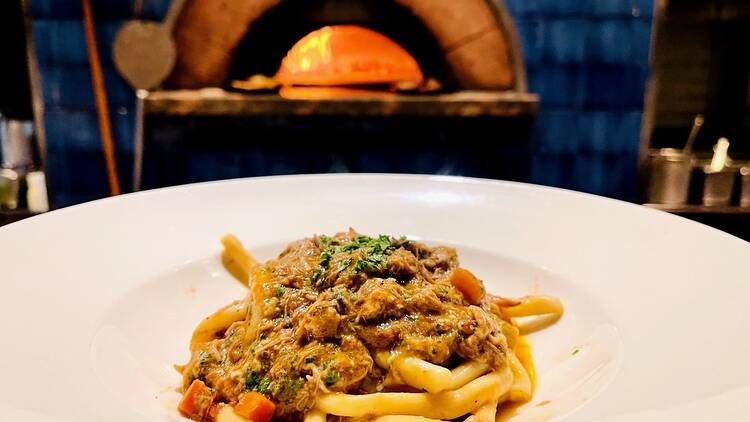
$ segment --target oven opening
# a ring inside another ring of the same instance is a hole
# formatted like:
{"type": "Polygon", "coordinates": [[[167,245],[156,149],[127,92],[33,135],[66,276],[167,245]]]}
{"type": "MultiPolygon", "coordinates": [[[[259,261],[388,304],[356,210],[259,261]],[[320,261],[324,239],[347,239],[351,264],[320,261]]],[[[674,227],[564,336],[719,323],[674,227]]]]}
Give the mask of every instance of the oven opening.
{"type": "Polygon", "coordinates": [[[282,95],[319,97],[344,93],[354,96],[359,92],[426,90],[435,91],[455,90],[457,86],[446,64],[443,51],[435,38],[422,22],[407,9],[392,1],[360,0],[288,0],[271,9],[251,24],[246,34],[234,52],[228,81],[244,81],[254,77],[273,77],[282,87],[282,95]],[[286,89],[293,87],[306,89],[286,89]]]}

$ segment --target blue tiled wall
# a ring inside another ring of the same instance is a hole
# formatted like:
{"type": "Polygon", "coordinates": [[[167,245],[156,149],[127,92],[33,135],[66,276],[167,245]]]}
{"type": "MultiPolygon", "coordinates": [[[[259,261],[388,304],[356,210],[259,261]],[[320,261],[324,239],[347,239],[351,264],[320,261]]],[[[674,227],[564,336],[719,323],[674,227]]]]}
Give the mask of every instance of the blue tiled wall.
{"type": "MultiPolygon", "coordinates": [[[[542,104],[529,145],[531,157],[531,181],[627,199],[633,198],[644,87],[648,69],[648,54],[653,0],[506,0],[521,35],[527,66],[530,91],[541,94],[542,104]]],[[[45,105],[50,193],[53,205],[58,207],[106,196],[107,189],[81,19],[80,0],[32,0],[34,40],[40,65],[45,105]]],[[[134,18],[133,0],[93,0],[96,18],[98,42],[106,81],[121,176],[125,189],[129,188],[133,147],[133,92],[116,72],[111,61],[111,48],[115,33],[123,21],[134,18]]],[[[158,19],[165,13],[170,0],[143,0],[142,19],[158,19]]]]}
{"type": "Polygon", "coordinates": [[[505,0],[520,31],[525,57],[530,90],[541,95],[541,110],[537,118],[530,150],[532,157],[531,182],[568,188],[626,199],[634,199],[639,139],[645,82],[649,71],[648,61],[653,5],[653,0],[505,0]]]}

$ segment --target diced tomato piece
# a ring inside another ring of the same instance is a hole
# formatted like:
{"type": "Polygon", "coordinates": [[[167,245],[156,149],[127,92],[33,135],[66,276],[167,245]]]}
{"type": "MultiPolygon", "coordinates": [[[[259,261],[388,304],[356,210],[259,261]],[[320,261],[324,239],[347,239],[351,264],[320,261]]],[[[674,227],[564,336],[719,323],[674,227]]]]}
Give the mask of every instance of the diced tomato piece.
{"type": "Polygon", "coordinates": [[[263,395],[257,392],[248,392],[240,397],[239,401],[234,408],[234,412],[239,415],[254,422],[269,422],[273,416],[276,405],[270,400],[263,395]]]}
{"type": "Polygon", "coordinates": [[[201,421],[205,418],[214,402],[217,394],[215,390],[207,386],[201,380],[194,380],[185,392],[178,406],[178,410],[185,416],[197,421],[201,421]]]}

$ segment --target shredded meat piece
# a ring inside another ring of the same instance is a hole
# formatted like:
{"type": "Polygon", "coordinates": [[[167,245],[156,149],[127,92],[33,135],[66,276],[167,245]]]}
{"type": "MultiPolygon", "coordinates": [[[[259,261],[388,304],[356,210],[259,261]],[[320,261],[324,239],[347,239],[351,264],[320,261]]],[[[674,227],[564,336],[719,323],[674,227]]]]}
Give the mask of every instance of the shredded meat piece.
{"type": "Polygon", "coordinates": [[[397,249],[388,256],[388,260],[386,265],[387,271],[395,277],[401,280],[409,280],[416,276],[419,272],[419,262],[415,256],[410,252],[403,248],[397,249]]]}
{"type": "Polygon", "coordinates": [[[357,293],[359,298],[357,302],[356,316],[364,320],[370,320],[381,319],[400,316],[404,311],[406,307],[404,288],[397,283],[394,279],[379,279],[375,278],[367,281],[361,286],[357,293]]]}
{"type": "Polygon", "coordinates": [[[298,336],[305,334],[311,338],[316,339],[323,339],[333,337],[337,334],[339,325],[341,318],[335,307],[335,303],[331,301],[321,301],[312,305],[303,316],[298,329],[299,333],[298,336]]]}
{"type": "Polygon", "coordinates": [[[492,368],[501,368],[506,364],[508,347],[507,342],[502,333],[502,329],[496,317],[486,312],[480,308],[473,305],[469,307],[473,318],[468,327],[463,326],[464,330],[464,334],[471,332],[463,341],[459,343],[458,352],[461,356],[468,359],[477,360],[488,363],[492,368]]]}
{"type": "Polygon", "coordinates": [[[435,273],[444,272],[442,273],[448,272],[458,266],[458,259],[456,251],[454,248],[439,246],[432,249],[426,258],[420,260],[420,263],[429,271],[435,273]]]}

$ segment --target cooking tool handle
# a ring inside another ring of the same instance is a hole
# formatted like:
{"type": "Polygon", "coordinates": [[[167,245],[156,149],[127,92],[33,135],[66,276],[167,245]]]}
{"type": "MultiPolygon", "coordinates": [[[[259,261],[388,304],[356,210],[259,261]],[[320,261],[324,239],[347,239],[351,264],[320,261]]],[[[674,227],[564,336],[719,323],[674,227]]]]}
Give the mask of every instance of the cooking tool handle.
{"type": "Polygon", "coordinates": [[[691,154],[695,140],[704,122],[704,118],[702,114],[699,114],[695,116],[693,124],[686,144],[682,152],[687,155],[691,154]]]}
{"type": "Polygon", "coordinates": [[[163,22],[164,29],[171,32],[174,25],[182,10],[186,0],[173,0],[169,8],[166,16],[163,22]]]}

